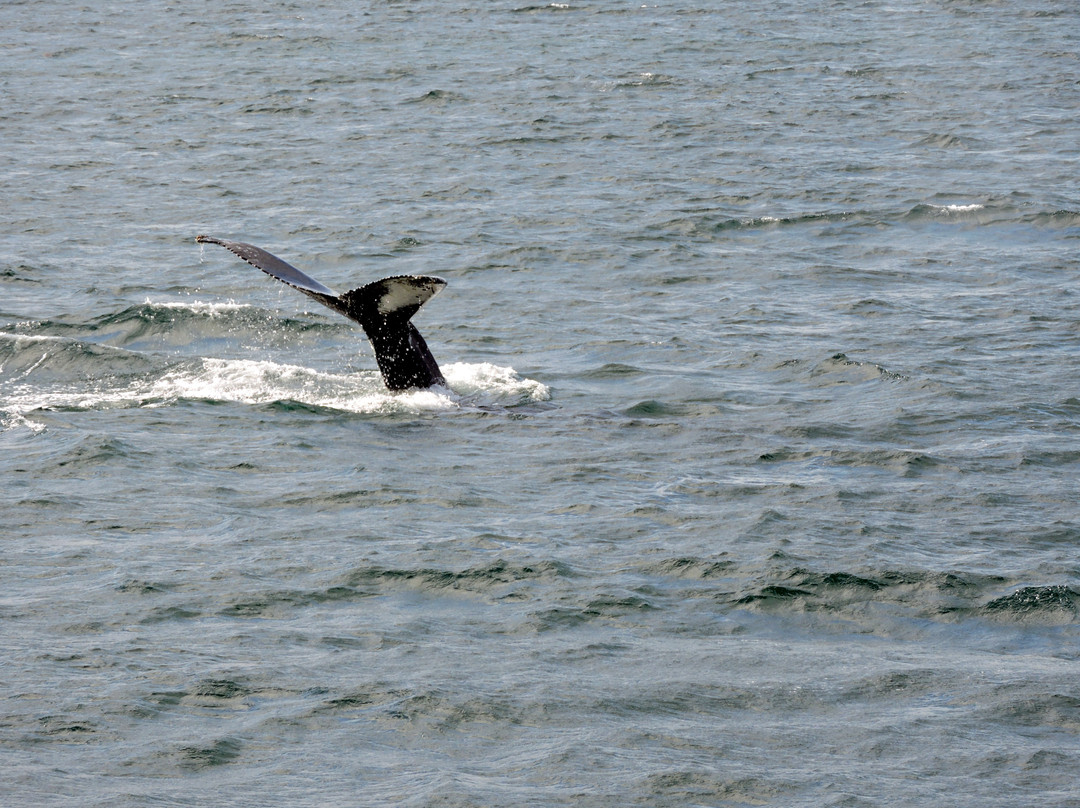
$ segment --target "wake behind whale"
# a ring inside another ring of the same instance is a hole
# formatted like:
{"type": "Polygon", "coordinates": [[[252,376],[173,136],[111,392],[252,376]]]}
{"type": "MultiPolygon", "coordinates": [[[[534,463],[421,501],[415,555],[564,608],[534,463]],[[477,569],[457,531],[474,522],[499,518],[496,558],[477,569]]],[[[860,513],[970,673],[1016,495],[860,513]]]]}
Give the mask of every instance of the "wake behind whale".
{"type": "Polygon", "coordinates": [[[386,387],[392,391],[429,388],[435,385],[446,386],[446,380],[423,338],[410,320],[420,307],[445,287],[446,281],[438,277],[413,275],[387,277],[340,295],[274,255],[251,244],[220,239],[200,234],[196,242],[219,244],[259,269],[360,324],[372,345],[386,387]]]}

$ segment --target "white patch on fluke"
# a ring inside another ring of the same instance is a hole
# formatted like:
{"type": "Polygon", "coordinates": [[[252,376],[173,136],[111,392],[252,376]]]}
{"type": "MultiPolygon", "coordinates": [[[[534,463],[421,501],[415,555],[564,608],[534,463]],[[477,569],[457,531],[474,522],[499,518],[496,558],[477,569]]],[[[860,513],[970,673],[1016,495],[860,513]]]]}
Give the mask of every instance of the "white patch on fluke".
{"type": "Polygon", "coordinates": [[[421,306],[444,287],[446,283],[427,278],[409,277],[394,277],[382,280],[386,290],[380,297],[377,306],[379,313],[384,316],[400,309],[410,306],[421,306]]]}

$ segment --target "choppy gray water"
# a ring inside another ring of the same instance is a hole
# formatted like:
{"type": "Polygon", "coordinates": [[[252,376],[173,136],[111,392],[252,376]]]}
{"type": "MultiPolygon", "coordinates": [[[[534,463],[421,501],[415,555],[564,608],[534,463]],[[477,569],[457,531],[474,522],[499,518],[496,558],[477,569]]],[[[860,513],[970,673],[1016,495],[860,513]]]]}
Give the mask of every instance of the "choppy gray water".
{"type": "Polygon", "coordinates": [[[1022,2],[566,3],[67,3],[9,1],[0,6],[0,216],[0,576],[0,787],[3,805],[197,806],[1080,805],[1080,490],[1080,400],[1076,276],[1080,228],[1080,13],[1072,0],[1022,2]],[[439,273],[451,285],[416,318],[452,389],[388,395],[360,330],[194,236],[201,232],[258,243],[340,290],[396,273],[439,273]]]}

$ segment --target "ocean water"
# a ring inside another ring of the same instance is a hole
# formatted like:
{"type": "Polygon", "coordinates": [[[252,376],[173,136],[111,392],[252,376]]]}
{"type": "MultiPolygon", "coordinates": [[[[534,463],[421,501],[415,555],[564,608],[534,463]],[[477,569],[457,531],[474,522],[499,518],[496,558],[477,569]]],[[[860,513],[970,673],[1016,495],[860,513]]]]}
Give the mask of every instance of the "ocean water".
{"type": "Polygon", "coordinates": [[[735,3],[572,2],[84,3],[9,0],[0,6],[0,708],[3,806],[1080,806],[1080,331],[1076,283],[1080,242],[1080,10],[1072,0],[735,3]],[[436,273],[450,284],[414,320],[446,372],[448,388],[389,394],[359,328],[194,236],[201,233],[259,244],[339,291],[391,274],[436,273]]]}

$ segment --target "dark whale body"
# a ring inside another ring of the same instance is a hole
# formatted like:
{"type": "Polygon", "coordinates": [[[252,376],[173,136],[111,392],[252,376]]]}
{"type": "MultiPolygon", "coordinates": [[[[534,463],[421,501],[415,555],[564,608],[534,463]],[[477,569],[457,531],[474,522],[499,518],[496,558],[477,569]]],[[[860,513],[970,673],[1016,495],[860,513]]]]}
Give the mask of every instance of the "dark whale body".
{"type": "Polygon", "coordinates": [[[429,276],[394,276],[385,278],[340,295],[279,258],[253,245],[200,235],[196,242],[217,244],[224,247],[254,266],[334,310],[358,322],[372,344],[378,365],[387,388],[396,391],[447,384],[423,338],[410,320],[419,308],[446,285],[445,279],[429,276]]]}

